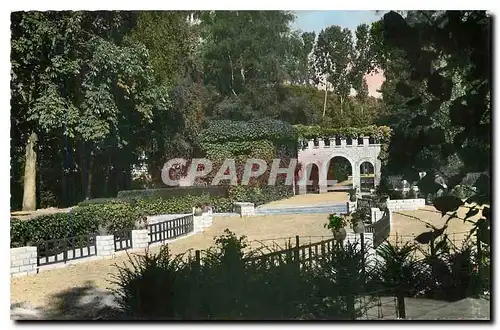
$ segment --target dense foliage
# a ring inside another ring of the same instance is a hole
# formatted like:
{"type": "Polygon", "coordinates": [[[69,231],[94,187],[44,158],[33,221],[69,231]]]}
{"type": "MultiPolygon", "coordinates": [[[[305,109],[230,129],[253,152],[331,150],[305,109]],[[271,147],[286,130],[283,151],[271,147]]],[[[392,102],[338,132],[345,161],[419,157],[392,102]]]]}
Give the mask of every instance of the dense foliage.
{"type": "Polygon", "coordinates": [[[381,143],[389,143],[391,136],[391,129],[386,126],[371,126],[356,128],[358,127],[351,127],[333,128],[316,126],[296,125],[295,126],[298,132],[299,137],[303,139],[326,138],[330,137],[347,138],[370,137],[381,143]]]}
{"type": "Polygon", "coordinates": [[[382,94],[390,113],[385,122],[395,131],[389,149],[389,158],[385,173],[402,173],[409,182],[418,181],[419,189],[423,194],[436,196],[433,205],[444,214],[450,214],[452,221],[467,221],[473,223],[472,233],[478,236],[487,249],[491,234],[491,217],[489,206],[491,198],[490,179],[491,175],[491,17],[486,11],[408,11],[404,18],[396,12],[388,12],[381,21],[372,26],[372,33],[377,41],[378,57],[386,75],[386,80],[382,88],[382,94]],[[467,185],[475,188],[466,200],[457,197],[456,185],[467,185]],[[457,210],[466,203],[470,210],[464,219],[457,216],[457,210]],[[469,218],[479,213],[483,215],[475,222],[469,218]],[[427,172],[421,180],[419,172],[427,172]]]}
{"type": "Polygon", "coordinates": [[[233,202],[229,198],[213,196],[206,194],[195,196],[187,195],[179,197],[144,199],[107,200],[103,203],[89,204],[75,207],[68,213],[60,213],[39,216],[33,219],[25,220],[11,219],[11,247],[25,246],[34,244],[41,240],[58,239],[75,236],[96,234],[100,228],[110,233],[116,230],[127,230],[134,229],[139,224],[144,222],[146,216],[165,214],[176,214],[191,213],[194,205],[207,203],[213,206],[215,212],[232,212],[233,202]]]}
{"type": "Polygon", "coordinates": [[[291,125],[282,121],[266,119],[267,120],[245,121],[237,121],[225,120],[209,121],[208,128],[201,132],[199,138],[201,142],[216,143],[243,141],[243,142],[260,140],[281,141],[297,141],[297,134],[295,128],[291,125]]]}
{"type": "Polygon", "coordinates": [[[290,27],[295,15],[285,11],[205,12],[187,11],[111,12],[94,11],[32,12],[12,13],[11,146],[11,208],[29,210],[51,206],[70,206],[89,198],[115,197],[118,191],[139,187],[162,187],[161,170],[167,159],[200,157],[201,143],[216,143],[228,141],[259,141],[294,140],[293,128],[286,124],[320,125],[325,127],[362,126],[372,125],[384,110],[383,102],[366,96],[362,73],[372,69],[367,65],[372,42],[365,25],[358,28],[350,59],[356,63],[351,75],[356,96],[342,96],[342,113],[335,89],[328,98],[312,83],[319,73],[314,70],[316,35],[312,32],[293,31],[290,27]],[[259,120],[267,129],[243,128],[220,120],[259,120]],[[148,173],[135,178],[132,167],[146,166],[148,173]],[[208,126],[213,130],[201,133],[208,126]],[[213,121],[221,123],[214,128],[213,121]]]}
{"type": "Polygon", "coordinates": [[[425,297],[454,301],[469,297],[477,297],[490,284],[479,282],[477,272],[471,267],[471,259],[466,257],[471,250],[468,245],[459,249],[442,243],[433,255],[427,254],[420,258],[414,256],[417,248],[414,243],[403,246],[385,244],[377,250],[380,262],[369,261],[367,252],[360,248],[359,243],[334,244],[331,250],[324,251],[311,262],[304,262],[299,268],[294,247],[290,244],[280,247],[265,246],[257,250],[248,250],[248,240],[244,237],[238,237],[227,229],[223,236],[214,238],[215,245],[206,251],[201,251],[199,259],[191,254],[172,256],[166,246],[157,254],[148,253],[144,256],[135,256],[130,258],[131,267],[118,266],[119,272],[112,280],[116,287],[115,294],[125,319],[201,320],[240,320],[355,319],[365,316],[366,310],[379,304],[377,297],[385,296],[410,297],[425,297]],[[274,255],[274,262],[269,262],[264,255],[274,255]],[[438,267],[447,271],[435,272],[438,267]]]}

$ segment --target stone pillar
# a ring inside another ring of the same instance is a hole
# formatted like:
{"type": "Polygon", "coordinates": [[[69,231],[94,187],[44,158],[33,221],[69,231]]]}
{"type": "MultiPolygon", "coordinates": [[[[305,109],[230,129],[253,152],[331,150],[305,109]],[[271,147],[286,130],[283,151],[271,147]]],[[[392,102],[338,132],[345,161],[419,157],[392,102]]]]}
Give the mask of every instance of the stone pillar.
{"type": "Polygon", "coordinates": [[[329,162],[322,162],[319,167],[319,193],[326,193],[327,191],[327,178],[328,172],[329,162]]]}
{"type": "Polygon", "coordinates": [[[354,202],[348,201],[347,204],[348,213],[350,213],[356,210],[357,206],[357,202],[354,202]]]}
{"type": "Polygon", "coordinates": [[[12,277],[24,276],[37,273],[37,246],[24,246],[26,247],[11,248],[10,251],[11,258],[10,267],[10,273],[12,277]]]}
{"type": "Polygon", "coordinates": [[[360,176],[360,164],[356,163],[352,164],[352,179],[353,187],[356,188],[358,193],[360,193],[360,183],[361,185],[360,176]]]}
{"type": "Polygon", "coordinates": [[[250,216],[255,215],[255,208],[254,203],[246,202],[236,202],[235,204],[234,202],[235,208],[235,212],[240,214],[241,217],[246,216],[250,216]]]}
{"type": "Polygon", "coordinates": [[[347,146],[347,142],[345,138],[341,138],[340,141],[341,142],[340,147],[345,148],[347,146]]]}
{"type": "Polygon", "coordinates": [[[206,221],[206,228],[210,227],[212,225],[213,221],[213,211],[210,207],[208,211],[204,214],[206,221]]]}
{"type": "Polygon", "coordinates": [[[115,251],[114,242],[114,236],[112,235],[107,235],[105,236],[96,236],[96,251],[97,256],[102,256],[104,257],[113,255],[115,251]]]}
{"type": "Polygon", "coordinates": [[[312,139],[310,140],[308,140],[308,144],[307,148],[309,149],[313,149],[314,147],[314,140],[312,139]]]}
{"type": "Polygon", "coordinates": [[[381,169],[382,165],[380,160],[377,158],[374,165],[374,184],[376,188],[380,183],[381,177],[381,169]]]}
{"type": "Polygon", "coordinates": [[[363,146],[368,147],[369,143],[369,137],[363,137],[363,146]]]}
{"type": "Polygon", "coordinates": [[[132,230],[132,248],[135,249],[146,249],[149,245],[149,230],[147,229],[142,229],[138,230],[132,230]]]}
{"type": "Polygon", "coordinates": [[[307,188],[305,184],[302,184],[300,181],[297,183],[298,187],[298,194],[301,195],[305,195],[307,192],[307,188]]]}
{"type": "Polygon", "coordinates": [[[378,208],[371,208],[371,222],[373,223],[379,221],[382,217],[383,215],[383,211],[382,211],[378,208]]]}

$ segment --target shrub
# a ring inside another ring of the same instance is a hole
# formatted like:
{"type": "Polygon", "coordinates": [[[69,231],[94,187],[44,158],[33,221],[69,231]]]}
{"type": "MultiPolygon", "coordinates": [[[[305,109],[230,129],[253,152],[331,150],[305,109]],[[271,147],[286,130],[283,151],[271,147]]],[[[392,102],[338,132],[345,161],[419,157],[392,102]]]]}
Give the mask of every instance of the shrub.
{"type": "Polygon", "coordinates": [[[293,196],[293,191],[292,186],[277,185],[275,186],[254,187],[242,186],[236,186],[231,188],[229,192],[230,199],[236,202],[253,202],[256,206],[268,203],[273,201],[280,200],[293,196]]]}
{"type": "Polygon", "coordinates": [[[17,247],[21,246],[34,245],[41,240],[60,239],[60,238],[92,234],[97,232],[99,225],[99,219],[88,214],[89,213],[75,212],[71,211],[70,213],[59,213],[40,216],[30,220],[25,220],[11,219],[11,247],[17,247]]]}
{"type": "Polygon", "coordinates": [[[172,198],[177,197],[177,198],[190,195],[191,196],[197,196],[209,194],[212,196],[224,197],[228,196],[228,186],[189,186],[187,187],[178,187],[154,189],[136,190],[129,190],[119,191],[117,195],[117,199],[154,199],[159,198],[168,199],[172,198]]]}
{"type": "Polygon", "coordinates": [[[182,259],[183,255],[179,255],[175,258],[171,256],[167,245],[161,247],[159,253],[155,255],[148,252],[144,255],[129,256],[129,261],[132,267],[123,267],[117,266],[118,270],[118,274],[112,276],[111,283],[116,284],[118,288],[112,290],[116,298],[118,304],[127,317],[146,320],[157,319],[173,319],[178,318],[179,314],[186,309],[184,304],[186,300],[188,287],[184,285],[182,277],[186,275],[186,271],[189,271],[188,266],[182,259]]]}
{"type": "Polygon", "coordinates": [[[245,121],[219,120],[215,120],[209,121],[207,129],[203,130],[200,135],[199,140],[202,142],[208,142],[213,143],[217,142],[238,141],[254,141],[258,140],[281,141],[292,141],[296,142],[298,137],[296,128],[290,124],[282,121],[266,119],[265,120],[245,121]]]}
{"type": "Polygon", "coordinates": [[[35,243],[40,240],[58,239],[68,237],[98,233],[99,228],[105,229],[110,233],[120,230],[130,230],[134,228],[136,222],[143,220],[146,216],[164,214],[189,213],[196,204],[208,203],[218,212],[232,212],[232,200],[222,197],[213,197],[206,194],[200,196],[187,196],[165,199],[158,198],[154,199],[128,199],[124,200],[112,199],[105,203],[92,203],[74,208],[68,213],[61,213],[39,216],[33,219],[23,221],[16,219],[11,219],[11,247],[22,246],[35,243]]]}
{"type": "Polygon", "coordinates": [[[79,203],[78,206],[86,206],[96,204],[118,203],[125,201],[127,201],[126,199],[122,199],[118,200],[117,198],[94,198],[96,199],[91,199],[85,200],[79,203]]]}

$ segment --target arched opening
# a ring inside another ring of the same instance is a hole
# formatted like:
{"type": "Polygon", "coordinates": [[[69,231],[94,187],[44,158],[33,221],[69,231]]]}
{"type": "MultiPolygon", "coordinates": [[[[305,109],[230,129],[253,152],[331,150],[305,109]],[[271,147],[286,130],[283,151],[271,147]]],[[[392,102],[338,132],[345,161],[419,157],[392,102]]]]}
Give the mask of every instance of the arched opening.
{"type": "Polygon", "coordinates": [[[353,171],[352,166],[349,160],[344,157],[340,156],[335,156],[329,160],[328,166],[327,179],[327,191],[343,191],[351,189],[353,185],[352,179],[352,175],[353,171]]]}
{"type": "Polygon", "coordinates": [[[319,168],[317,164],[311,163],[306,165],[306,170],[305,174],[307,179],[311,181],[311,182],[307,181],[306,186],[306,192],[309,193],[319,193],[319,168]]]}
{"type": "Polygon", "coordinates": [[[361,192],[370,192],[371,189],[375,189],[375,173],[373,164],[368,161],[366,161],[360,164],[360,188],[361,192]]]}

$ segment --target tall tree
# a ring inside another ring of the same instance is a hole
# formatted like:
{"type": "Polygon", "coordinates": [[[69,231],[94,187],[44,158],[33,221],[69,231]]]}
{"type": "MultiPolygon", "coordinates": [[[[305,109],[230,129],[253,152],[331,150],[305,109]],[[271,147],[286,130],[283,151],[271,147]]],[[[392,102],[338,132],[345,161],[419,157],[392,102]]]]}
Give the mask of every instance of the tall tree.
{"type": "Polygon", "coordinates": [[[349,76],[353,61],[353,48],[352,35],[350,30],[346,28],[342,29],[338,26],[330,26],[320,32],[317,42],[314,49],[314,53],[315,83],[323,82],[325,86],[325,104],[323,113],[323,117],[326,112],[326,102],[328,85],[332,87],[335,93],[339,97],[340,103],[340,112],[343,113],[344,102],[350,94],[352,82],[349,76]]]}
{"type": "Polygon", "coordinates": [[[240,115],[239,119],[247,119],[264,116],[274,117],[278,116],[276,109],[279,88],[286,78],[285,66],[287,53],[286,41],[290,31],[289,23],[294,19],[291,13],[284,11],[219,11],[215,12],[206,12],[201,15],[202,24],[203,52],[205,83],[214,87],[219,97],[221,105],[216,112],[220,115],[231,119],[233,115],[240,115]],[[243,109],[239,113],[234,109],[243,109]]]}
{"type": "Polygon", "coordinates": [[[81,173],[85,196],[90,197],[94,158],[110,143],[118,147],[125,147],[134,140],[133,127],[140,127],[142,122],[150,120],[154,104],[163,107],[161,94],[153,84],[151,68],[148,64],[145,47],[124,44],[123,37],[135,23],[135,14],[130,12],[49,12],[14,12],[11,17],[12,25],[11,54],[12,72],[11,87],[12,95],[13,121],[21,122],[14,127],[23,127],[26,150],[24,186],[24,209],[33,209],[36,204],[33,200],[36,195],[35,175],[36,161],[36,135],[66,136],[67,146],[74,145],[79,149],[81,173]]]}

